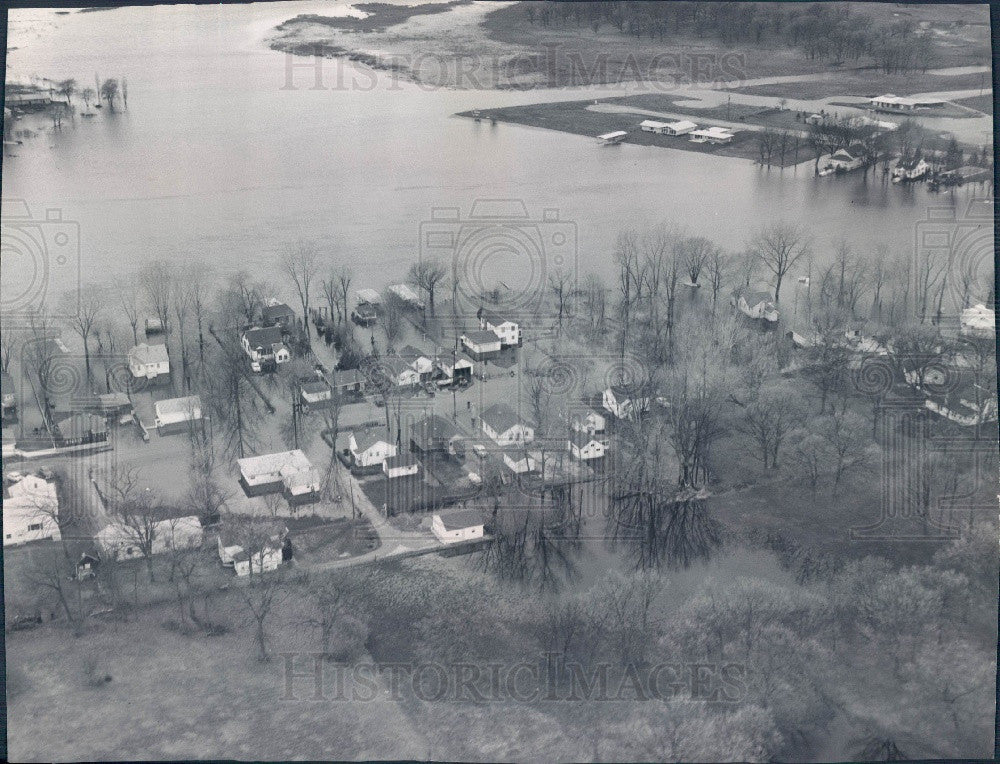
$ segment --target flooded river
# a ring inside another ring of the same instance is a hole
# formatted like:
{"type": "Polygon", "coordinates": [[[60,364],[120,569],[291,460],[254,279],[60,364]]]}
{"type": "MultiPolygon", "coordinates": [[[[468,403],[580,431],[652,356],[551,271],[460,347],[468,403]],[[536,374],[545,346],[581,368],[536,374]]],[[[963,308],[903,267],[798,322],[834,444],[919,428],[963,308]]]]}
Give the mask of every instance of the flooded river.
{"type": "MultiPolygon", "coordinates": [[[[962,210],[974,188],[935,197],[922,185],[901,187],[855,177],[815,179],[809,163],[785,171],[760,169],[749,161],[639,146],[599,147],[590,139],[541,129],[473,122],[452,115],[472,108],[623,93],[621,87],[521,92],[456,91],[426,88],[348,61],[325,60],[317,90],[313,62],[270,50],[261,42],[274,25],[301,12],[330,12],[330,3],[299,2],[240,6],[163,6],[94,12],[12,11],[7,79],[74,77],[86,88],[96,75],[128,80],[128,108],[67,122],[58,133],[47,123],[24,117],[14,128],[40,131],[4,152],[3,198],[24,198],[36,218],[52,207],[80,225],[83,280],[99,280],[146,260],[207,261],[224,273],[247,267],[267,278],[279,254],[298,239],[316,240],[333,264],[350,263],[359,273],[359,286],[378,286],[401,275],[418,255],[420,226],[436,207],[458,207],[466,215],[477,198],[522,198],[533,218],[552,208],[577,227],[579,271],[611,275],[610,254],[617,231],[623,226],[669,220],[737,249],[756,226],[780,219],[803,222],[810,228],[820,253],[842,234],[866,250],[881,242],[901,252],[912,247],[915,223],[933,206],[955,204],[962,210]]],[[[50,293],[63,289],[66,274],[54,269],[50,293]]]]}

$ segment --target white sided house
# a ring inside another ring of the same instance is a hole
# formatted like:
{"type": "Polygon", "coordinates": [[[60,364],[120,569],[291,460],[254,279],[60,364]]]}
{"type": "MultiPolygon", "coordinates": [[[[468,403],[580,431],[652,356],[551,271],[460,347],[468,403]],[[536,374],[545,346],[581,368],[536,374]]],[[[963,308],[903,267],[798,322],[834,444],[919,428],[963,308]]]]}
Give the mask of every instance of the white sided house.
{"type": "Polygon", "coordinates": [[[289,348],[285,345],[282,330],[280,326],[249,328],[242,334],[241,343],[245,352],[250,359],[252,371],[258,372],[262,370],[263,364],[271,362],[281,364],[290,360],[291,356],[289,348]]]}
{"type": "Polygon", "coordinates": [[[237,576],[243,577],[251,574],[272,571],[278,569],[283,561],[282,542],[287,534],[287,527],[271,535],[269,539],[259,539],[260,547],[250,552],[245,550],[231,530],[223,527],[217,538],[218,553],[222,564],[227,567],[232,566],[237,576]]]}
{"type": "Polygon", "coordinates": [[[493,330],[481,330],[479,331],[472,331],[462,335],[461,340],[463,346],[474,360],[483,360],[495,357],[502,349],[502,340],[493,330]]]}
{"type": "Polygon", "coordinates": [[[521,448],[513,446],[503,450],[502,457],[505,464],[512,471],[517,474],[522,474],[535,471],[537,463],[540,460],[541,454],[537,452],[528,452],[521,448]]]}
{"type": "Polygon", "coordinates": [[[568,449],[573,457],[582,461],[597,459],[601,458],[605,455],[607,446],[606,441],[586,432],[573,432],[569,438],[568,449]]]}
{"type": "Polygon", "coordinates": [[[768,323],[777,323],[779,316],[778,311],[774,305],[772,296],[768,292],[748,289],[742,287],[733,294],[730,303],[748,318],[764,321],[768,323]]]}
{"type": "Polygon", "coordinates": [[[437,385],[444,386],[465,380],[471,380],[474,370],[474,360],[464,353],[451,354],[443,353],[437,357],[435,364],[439,374],[437,385]]]}
{"type": "Polygon", "coordinates": [[[416,371],[419,376],[421,381],[425,381],[429,380],[434,370],[434,360],[430,357],[411,345],[407,345],[398,351],[398,355],[416,371]]]}
{"type": "Polygon", "coordinates": [[[386,380],[395,387],[412,387],[420,384],[420,374],[407,361],[398,356],[388,356],[379,361],[379,369],[386,380]]]}
{"type": "Polygon", "coordinates": [[[697,143],[725,144],[732,142],[734,135],[728,128],[714,126],[703,129],[692,130],[689,134],[689,141],[697,143]]]}
{"type": "Polygon", "coordinates": [[[420,472],[420,463],[417,458],[410,454],[404,454],[387,458],[382,464],[383,472],[387,478],[392,479],[416,475],[420,472]]]}
{"type": "Polygon", "coordinates": [[[898,182],[918,180],[926,175],[929,171],[930,167],[926,161],[920,157],[914,157],[899,162],[892,172],[893,181],[898,182]]]}
{"type": "Polygon", "coordinates": [[[663,132],[663,129],[667,127],[667,123],[654,120],[643,120],[639,126],[641,131],[659,134],[663,132]]]}
{"type": "Polygon", "coordinates": [[[511,407],[504,403],[496,403],[481,413],[481,427],[484,433],[494,441],[500,447],[523,444],[532,442],[534,438],[534,428],[523,421],[511,407]]]}
{"type": "Polygon", "coordinates": [[[168,399],[156,402],[154,406],[155,418],[154,422],[158,432],[162,435],[188,431],[189,428],[202,419],[202,412],[200,396],[194,395],[178,398],[168,399]]]}
{"type": "Polygon", "coordinates": [[[479,314],[480,330],[491,331],[499,337],[501,342],[501,347],[513,347],[520,346],[522,340],[520,327],[518,323],[486,310],[481,310],[479,314]]]}
{"type": "Polygon", "coordinates": [[[128,361],[130,372],[134,378],[152,380],[159,376],[169,375],[170,371],[169,359],[166,346],[161,344],[149,345],[145,343],[141,343],[128,350],[128,361]]]}
{"type": "Polygon", "coordinates": [[[588,411],[586,414],[580,413],[575,414],[570,420],[570,428],[575,432],[586,433],[592,435],[604,434],[606,427],[606,421],[605,417],[594,411],[588,411]]]}
{"type": "Polygon", "coordinates": [[[3,519],[4,547],[8,546],[47,539],[60,540],[61,534],[58,522],[58,498],[55,484],[35,475],[14,472],[5,477],[3,483],[3,519]]]}
{"type": "Polygon", "coordinates": [[[920,102],[914,99],[897,96],[893,94],[886,94],[869,99],[872,108],[878,111],[882,111],[898,113],[902,113],[915,111],[920,105],[920,102]]]}
{"type": "Polygon", "coordinates": [[[299,503],[317,499],[319,495],[320,481],[318,473],[301,449],[294,450],[238,459],[237,463],[240,473],[240,483],[247,496],[259,496],[272,493],[282,493],[290,503],[299,503]]]}
{"type": "Polygon", "coordinates": [[[358,468],[380,468],[386,459],[397,455],[398,451],[397,445],[389,441],[389,437],[385,427],[374,427],[369,429],[352,432],[349,437],[348,445],[353,465],[358,468]]]}
{"type": "Polygon", "coordinates": [[[143,542],[150,540],[145,536],[150,532],[151,539],[150,550],[152,554],[159,554],[172,550],[194,549],[201,545],[203,538],[203,528],[198,517],[193,515],[161,520],[154,523],[148,528],[144,525],[134,528],[120,522],[115,522],[105,526],[96,534],[95,539],[103,555],[109,558],[119,560],[135,559],[143,556],[143,542]]]}
{"type": "Polygon", "coordinates": [[[831,155],[827,163],[826,167],[833,172],[847,172],[860,168],[864,161],[864,151],[862,146],[858,145],[853,145],[849,147],[840,149],[831,155]]]}
{"type": "Polygon", "coordinates": [[[672,136],[678,136],[690,133],[698,128],[697,124],[688,120],[683,120],[675,122],[668,123],[658,130],[659,133],[672,136]]]}
{"type": "Polygon", "coordinates": [[[479,512],[472,510],[462,510],[445,514],[435,514],[432,518],[432,532],[443,543],[453,543],[480,538],[484,536],[484,523],[479,512]]]}
{"type": "Polygon", "coordinates": [[[634,419],[641,413],[649,409],[650,403],[649,397],[636,395],[623,386],[613,385],[602,392],[602,406],[619,419],[634,419]]]}

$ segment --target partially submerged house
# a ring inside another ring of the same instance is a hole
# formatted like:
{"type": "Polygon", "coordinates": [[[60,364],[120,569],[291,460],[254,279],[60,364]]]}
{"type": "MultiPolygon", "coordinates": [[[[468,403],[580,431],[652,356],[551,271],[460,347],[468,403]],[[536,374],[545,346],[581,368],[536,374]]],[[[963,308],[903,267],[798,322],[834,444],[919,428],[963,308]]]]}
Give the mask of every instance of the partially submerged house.
{"type": "Polygon", "coordinates": [[[634,419],[642,413],[648,410],[650,406],[650,398],[639,391],[631,389],[627,386],[621,385],[612,385],[602,392],[602,406],[619,419],[626,420],[634,419]]]}
{"type": "Polygon", "coordinates": [[[732,142],[735,136],[733,132],[724,127],[713,126],[703,129],[693,130],[689,132],[689,141],[697,143],[724,144],[732,142]]]}
{"type": "Polygon", "coordinates": [[[47,539],[60,540],[61,534],[58,519],[58,499],[56,485],[39,475],[11,472],[3,478],[3,519],[4,547],[8,546],[47,539]]]}
{"type": "Polygon", "coordinates": [[[289,329],[295,324],[296,316],[293,309],[284,303],[273,300],[261,309],[261,322],[264,327],[269,327],[278,326],[284,329],[289,329]]]}
{"type": "Polygon", "coordinates": [[[779,320],[779,313],[773,302],[773,297],[769,292],[741,287],[734,292],[730,301],[733,306],[748,318],[765,322],[772,325],[779,320]]]}
{"type": "Polygon", "coordinates": [[[471,382],[474,369],[474,360],[465,353],[442,353],[435,359],[437,385],[444,386],[455,384],[464,384],[471,382]]]}
{"type": "Polygon", "coordinates": [[[534,428],[526,422],[508,405],[504,403],[496,403],[486,409],[480,415],[482,431],[499,446],[519,445],[531,442],[534,438],[534,428]]]}
{"type": "Polygon", "coordinates": [[[240,484],[247,496],[259,496],[272,493],[281,493],[291,505],[319,500],[320,481],[318,472],[300,449],[293,450],[238,459],[237,464],[240,474],[240,484]]]}
{"type": "Polygon", "coordinates": [[[127,355],[129,370],[134,378],[139,379],[153,380],[160,376],[169,375],[170,371],[169,359],[166,346],[162,344],[152,344],[140,343],[129,350],[127,355]]]}
{"type": "Polygon", "coordinates": [[[865,154],[863,145],[855,144],[846,148],[842,148],[832,154],[828,160],[825,169],[837,173],[847,172],[863,167],[865,154]]]}
{"type": "Polygon", "coordinates": [[[154,405],[154,411],[155,415],[154,424],[160,435],[165,435],[189,431],[191,427],[200,423],[203,417],[200,397],[195,395],[158,401],[154,405]]]}
{"type": "Polygon", "coordinates": [[[921,179],[929,172],[930,168],[928,164],[921,156],[917,156],[901,159],[892,172],[893,181],[897,182],[912,181],[921,179]]]}
{"type": "Polygon", "coordinates": [[[698,125],[692,121],[686,120],[677,121],[666,124],[656,131],[660,133],[671,136],[678,136],[690,133],[697,129],[698,125]]]}

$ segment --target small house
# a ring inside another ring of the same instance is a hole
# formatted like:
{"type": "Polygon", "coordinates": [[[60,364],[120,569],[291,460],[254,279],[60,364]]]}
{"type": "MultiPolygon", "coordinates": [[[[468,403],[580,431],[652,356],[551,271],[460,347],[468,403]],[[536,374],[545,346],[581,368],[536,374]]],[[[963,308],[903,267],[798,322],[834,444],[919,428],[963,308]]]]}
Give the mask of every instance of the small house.
{"type": "Polygon", "coordinates": [[[922,157],[916,156],[916,157],[900,160],[892,172],[894,182],[908,181],[917,180],[923,177],[929,172],[930,168],[928,164],[922,157]]]}
{"type": "Polygon", "coordinates": [[[385,356],[378,365],[383,377],[394,387],[412,387],[420,384],[420,377],[417,371],[403,359],[398,356],[385,356]]]}
{"type": "Polygon", "coordinates": [[[58,434],[58,439],[61,446],[73,446],[105,442],[108,438],[107,422],[104,417],[89,413],[73,411],[55,415],[54,424],[58,434]]]}
{"type": "Polygon", "coordinates": [[[909,98],[897,96],[893,94],[887,94],[868,99],[872,108],[878,111],[897,112],[911,112],[916,110],[920,104],[917,100],[909,98]]]}
{"type": "Polygon", "coordinates": [[[586,433],[593,435],[603,434],[606,429],[606,422],[605,417],[594,411],[589,411],[585,413],[580,412],[570,418],[570,427],[572,431],[586,433]]]}
{"type": "Polygon", "coordinates": [[[282,545],[287,536],[287,528],[281,527],[272,531],[262,532],[257,539],[245,539],[238,533],[234,533],[233,529],[223,526],[217,538],[218,553],[222,564],[227,567],[232,566],[237,576],[246,576],[251,574],[272,571],[279,568],[283,560],[282,545]],[[247,550],[243,548],[243,543],[252,543],[255,549],[247,550]]]}
{"type": "Polygon", "coordinates": [[[147,526],[145,521],[138,522],[135,527],[119,522],[113,522],[106,525],[95,535],[95,539],[104,557],[119,560],[135,559],[143,556],[143,544],[149,543],[151,555],[161,554],[172,550],[195,549],[201,546],[203,539],[203,530],[199,517],[192,515],[162,519],[147,526]]]}
{"type": "Polygon", "coordinates": [[[431,377],[434,370],[434,362],[432,358],[411,345],[407,345],[398,351],[397,355],[410,365],[417,373],[421,381],[428,381],[431,377]]]}
{"type": "Polygon", "coordinates": [[[776,323],[780,315],[773,302],[773,298],[769,292],[740,288],[731,296],[731,304],[746,316],[752,319],[764,321],[768,323],[776,323]]]}
{"type": "Polygon", "coordinates": [[[237,464],[240,474],[240,484],[247,496],[258,496],[274,493],[282,493],[290,503],[302,503],[318,499],[320,487],[319,475],[301,449],[294,450],[238,459],[237,464]]]}
{"type": "Polygon", "coordinates": [[[356,324],[364,328],[370,327],[374,325],[378,319],[378,314],[375,306],[367,303],[363,303],[356,306],[351,314],[351,320],[356,324]]]}
{"type": "Polygon", "coordinates": [[[864,147],[859,144],[856,144],[845,148],[840,149],[831,155],[826,166],[835,172],[847,172],[858,168],[862,166],[864,161],[864,147]]]}
{"type": "Polygon", "coordinates": [[[147,339],[154,336],[162,335],[165,330],[163,323],[159,318],[153,317],[147,317],[144,321],[144,329],[147,339]]]}
{"type": "Polygon", "coordinates": [[[244,577],[256,573],[270,572],[278,569],[283,561],[282,547],[278,545],[268,545],[255,552],[249,554],[241,549],[233,555],[233,566],[235,574],[239,577],[244,577]]]}
{"type": "Polygon", "coordinates": [[[388,432],[385,427],[374,427],[351,432],[348,441],[348,446],[352,465],[359,469],[378,469],[387,458],[397,455],[398,451],[397,445],[389,440],[388,432]]]}
{"type": "Polygon", "coordinates": [[[679,121],[665,124],[659,131],[663,134],[674,136],[678,136],[687,134],[697,129],[697,124],[688,120],[679,121]]]}
{"type": "Polygon", "coordinates": [[[158,401],[154,405],[154,424],[160,435],[164,435],[189,431],[189,428],[202,419],[202,409],[199,395],[195,395],[158,401]]]}
{"type": "Polygon", "coordinates": [[[526,451],[523,447],[514,447],[505,448],[502,453],[502,459],[506,466],[512,471],[517,474],[522,474],[535,471],[538,458],[541,454],[526,451]]]}
{"type": "Polygon", "coordinates": [[[983,338],[992,338],[995,334],[995,310],[987,307],[981,303],[962,310],[960,318],[960,332],[967,336],[983,338]]]}
{"type": "Polygon", "coordinates": [[[389,292],[393,294],[401,301],[408,306],[422,310],[424,308],[424,304],[419,298],[418,294],[407,284],[398,284],[388,287],[389,292]]]}
{"type": "Polygon", "coordinates": [[[426,455],[432,452],[448,452],[451,440],[458,434],[454,425],[442,416],[436,414],[432,414],[418,421],[411,427],[410,434],[411,449],[426,455]]]}
{"type": "Polygon", "coordinates": [[[366,381],[364,376],[359,369],[346,369],[334,371],[334,386],[340,396],[360,397],[364,394],[366,381]]]}
{"type": "Polygon", "coordinates": [[[455,353],[451,354],[443,353],[436,358],[435,363],[437,371],[438,385],[443,386],[454,384],[463,384],[471,381],[474,370],[474,360],[465,353],[455,353]]]}
{"type": "Polygon", "coordinates": [[[417,458],[410,454],[404,454],[387,458],[382,464],[383,472],[387,478],[392,479],[416,475],[420,472],[420,463],[417,458]]]}
{"type": "Polygon", "coordinates": [[[0,395],[2,395],[2,408],[5,413],[16,409],[16,392],[13,379],[7,371],[2,371],[0,374],[0,395]]]}
{"type": "Polygon", "coordinates": [[[166,346],[162,344],[151,345],[144,343],[140,343],[129,350],[127,355],[130,372],[134,378],[152,380],[161,375],[169,375],[170,371],[169,359],[166,346]]]}
{"type": "Polygon", "coordinates": [[[521,345],[522,339],[519,323],[482,308],[479,312],[480,330],[491,331],[499,337],[501,342],[501,347],[516,347],[521,345]]]}
{"type": "Polygon", "coordinates": [[[534,438],[534,428],[523,421],[517,413],[508,405],[504,403],[496,403],[483,411],[480,418],[482,431],[499,446],[518,445],[531,442],[534,438]]]}
{"type": "Polygon", "coordinates": [[[3,530],[4,536],[3,547],[47,539],[58,540],[62,537],[58,521],[58,499],[56,485],[37,475],[13,472],[5,476],[3,482],[3,530]]]}
{"type": "Polygon", "coordinates": [[[653,120],[643,120],[639,126],[641,131],[653,133],[662,133],[663,129],[667,127],[667,123],[653,120]]]}
{"type": "Polygon", "coordinates": [[[493,330],[481,330],[479,331],[472,331],[462,335],[460,339],[463,346],[472,358],[476,360],[485,360],[495,357],[502,349],[502,340],[493,330]]]}
{"type": "Polygon", "coordinates": [[[728,128],[712,126],[704,129],[692,130],[689,134],[689,141],[697,143],[725,144],[732,142],[734,135],[728,128]]]}
{"type": "Polygon", "coordinates": [[[484,536],[484,523],[480,513],[475,510],[470,509],[456,511],[445,514],[433,514],[431,527],[434,534],[442,543],[452,543],[480,538],[484,536]]]}
{"type": "Polygon", "coordinates": [[[294,326],[296,318],[294,311],[287,304],[273,300],[268,305],[262,308],[261,315],[261,321],[264,327],[271,327],[278,326],[284,329],[288,329],[294,326]]]}
{"type": "Polygon", "coordinates": [[[602,458],[605,454],[607,446],[606,441],[586,432],[573,432],[569,438],[568,449],[573,457],[579,460],[584,461],[602,458]]]}
{"type": "Polygon", "coordinates": [[[308,408],[321,408],[331,403],[333,398],[333,392],[331,386],[324,380],[313,380],[301,383],[299,387],[301,400],[304,406],[308,408]]]}
{"type": "Polygon", "coordinates": [[[639,395],[625,386],[613,385],[603,391],[602,396],[602,406],[619,419],[632,419],[649,409],[650,403],[649,397],[639,395]]]}
{"type": "Polygon", "coordinates": [[[284,341],[284,335],[282,330],[279,326],[259,327],[247,329],[241,337],[241,343],[251,362],[252,371],[261,372],[267,364],[281,364],[290,360],[291,353],[284,341]]]}

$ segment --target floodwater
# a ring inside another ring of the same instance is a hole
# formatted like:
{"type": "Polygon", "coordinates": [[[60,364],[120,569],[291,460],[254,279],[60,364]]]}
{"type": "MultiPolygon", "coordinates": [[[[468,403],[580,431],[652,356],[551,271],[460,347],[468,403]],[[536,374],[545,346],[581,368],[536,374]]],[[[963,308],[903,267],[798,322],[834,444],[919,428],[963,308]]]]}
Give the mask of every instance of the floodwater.
{"type": "MultiPolygon", "coordinates": [[[[4,147],[3,198],[26,200],[35,219],[56,207],[66,220],[79,222],[82,279],[103,282],[117,272],[154,259],[210,262],[223,275],[246,267],[265,280],[277,275],[276,258],[299,239],[316,241],[332,265],[349,264],[357,272],[356,285],[378,287],[400,277],[420,253],[420,228],[436,207],[459,208],[465,217],[476,199],[513,198],[523,200],[532,219],[555,208],[581,271],[611,276],[611,254],[617,232],[624,227],[671,220],[728,248],[739,248],[756,227],[779,219],[804,223],[821,255],[841,235],[863,250],[882,243],[899,252],[912,249],[916,224],[933,207],[954,205],[960,214],[978,187],[935,197],[922,185],[899,187],[859,176],[815,179],[809,163],[783,171],[758,168],[750,161],[638,146],[599,147],[592,139],[539,129],[475,122],[452,115],[472,108],[623,93],[621,87],[504,92],[432,90],[346,60],[324,60],[318,89],[313,61],[268,50],[261,41],[274,25],[301,12],[331,12],[331,3],[296,2],[225,6],[162,6],[61,14],[48,10],[11,11],[7,79],[75,77],[84,88],[98,75],[128,80],[128,107],[65,123],[61,131],[28,116],[13,126],[41,131],[20,145],[4,147]]],[[[51,296],[72,283],[73,262],[53,265],[46,291],[51,296]]],[[[274,293],[290,298],[290,286],[276,279],[274,293]]],[[[5,276],[17,261],[8,257],[5,276]]]]}

